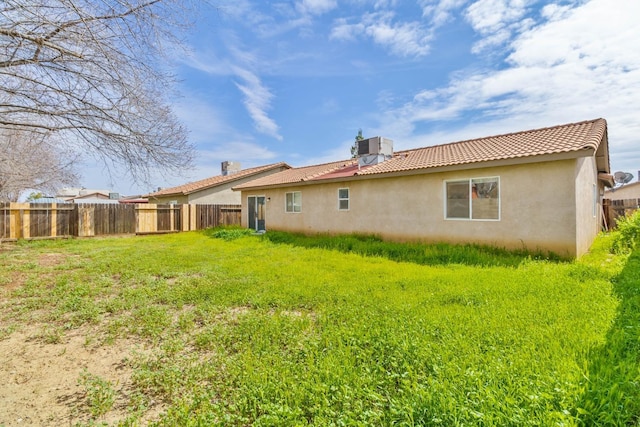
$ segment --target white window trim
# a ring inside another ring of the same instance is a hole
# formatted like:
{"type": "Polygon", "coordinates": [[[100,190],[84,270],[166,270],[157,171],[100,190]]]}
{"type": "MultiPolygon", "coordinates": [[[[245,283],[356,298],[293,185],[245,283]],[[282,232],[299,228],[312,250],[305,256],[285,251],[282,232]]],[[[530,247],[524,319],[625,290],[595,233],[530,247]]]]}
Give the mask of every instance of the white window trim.
{"type": "Polygon", "coordinates": [[[338,188],[338,200],[337,202],[339,211],[349,211],[350,209],[350,191],[349,187],[340,187],[342,188],[338,188]],[[343,190],[347,190],[348,194],[348,198],[341,198],[340,195],[340,191],[343,190]],[[342,209],[340,205],[340,202],[344,200],[348,201],[347,202],[348,208],[346,209],[342,209]]]}
{"type": "Polygon", "coordinates": [[[500,176],[485,176],[483,177],[475,177],[455,179],[445,180],[443,186],[443,215],[445,220],[450,221],[466,221],[497,222],[501,221],[501,213],[502,209],[501,206],[502,198],[501,181],[500,176]],[[481,179],[497,179],[498,185],[498,218],[482,219],[474,219],[473,216],[472,190],[471,181],[481,179]],[[447,215],[447,182],[469,182],[469,218],[449,218],[447,215]]]}
{"type": "Polygon", "coordinates": [[[302,212],[302,196],[301,191],[290,191],[292,192],[287,192],[286,191],[284,200],[285,206],[285,213],[289,213],[298,214],[302,212]],[[292,209],[294,210],[288,210],[287,201],[287,195],[289,194],[294,194],[292,202],[292,209]],[[297,212],[295,209],[296,205],[295,204],[295,193],[299,193],[300,194],[300,198],[299,209],[297,212]]]}

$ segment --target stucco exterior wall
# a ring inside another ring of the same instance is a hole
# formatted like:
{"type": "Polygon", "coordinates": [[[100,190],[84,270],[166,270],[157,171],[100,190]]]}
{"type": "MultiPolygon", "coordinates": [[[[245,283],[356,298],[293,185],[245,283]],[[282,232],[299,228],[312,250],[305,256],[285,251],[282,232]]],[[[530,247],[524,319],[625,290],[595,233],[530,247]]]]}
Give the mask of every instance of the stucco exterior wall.
{"type": "Polygon", "coordinates": [[[179,196],[175,195],[173,196],[163,196],[150,198],[149,201],[150,203],[161,204],[168,204],[175,201],[177,205],[178,204],[187,204],[189,203],[188,198],[187,196],[179,196]]]}
{"type": "Polygon", "coordinates": [[[640,182],[632,182],[634,183],[629,183],[622,186],[618,187],[613,190],[606,191],[604,197],[605,198],[613,200],[636,199],[640,198],[640,182]]]}
{"type": "Polygon", "coordinates": [[[575,200],[576,206],[576,254],[582,254],[587,252],[599,230],[602,222],[602,214],[601,195],[604,191],[604,185],[599,182],[597,178],[597,168],[593,157],[584,157],[576,160],[575,186],[576,192],[575,200]]]}
{"type": "MultiPolygon", "coordinates": [[[[580,175],[588,173],[576,167],[576,159],[558,161],[398,177],[347,181],[295,186],[257,191],[242,191],[243,225],[247,225],[247,196],[266,196],[266,228],[309,233],[357,233],[376,234],[389,240],[463,243],[472,242],[510,248],[552,251],[565,256],[578,256],[576,228],[576,169],[581,170],[580,175]],[[500,177],[500,220],[457,220],[445,219],[445,180],[500,177]],[[302,191],[302,213],[285,213],[285,192],[302,191]],[[347,212],[338,210],[338,188],[350,188],[350,208],[347,212]]],[[[580,237],[586,243],[587,237],[580,237]]]]}
{"type": "Polygon", "coordinates": [[[178,204],[230,204],[237,205],[241,204],[241,196],[240,192],[233,191],[232,187],[275,173],[283,171],[286,167],[279,167],[238,179],[235,179],[228,182],[219,184],[215,186],[191,193],[187,195],[161,196],[150,200],[150,202],[157,203],[168,203],[171,201],[177,201],[178,204]]]}
{"type": "Polygon", "coordinates": [[[217,186],[192,193],[188,197],[189,203],[196,204],[240,204],[240,195],[231,189],[234,185],[238,185],[240,182],[233,182],[222,184],[217,186]]]}

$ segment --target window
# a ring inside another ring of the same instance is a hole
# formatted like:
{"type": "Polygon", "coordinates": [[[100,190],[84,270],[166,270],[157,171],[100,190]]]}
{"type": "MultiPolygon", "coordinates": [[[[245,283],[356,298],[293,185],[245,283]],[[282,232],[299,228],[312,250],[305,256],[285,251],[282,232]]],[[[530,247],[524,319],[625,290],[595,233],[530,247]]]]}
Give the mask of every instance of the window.
{"type": "Polygon", "coordinates": [[[338,209],[341,210],[349,210],[349,188],[342,188],[338,189],[338,209]]]}
{"type": "Polygon", "coordinates": [[[285,211],[291,213],[296,213],[301,212],[302,201],[301,198],[301,191],[293,192],[286,193],[286,202],[285,211]]]}
{"type": "Polygon", "coordinates": [[[445,181],[446,203],[446,207],[445,218],[450,219],[494,220],[500,220],[499,177],[491,177],[489,178],[478,178],[450,181],[445,181]]]}

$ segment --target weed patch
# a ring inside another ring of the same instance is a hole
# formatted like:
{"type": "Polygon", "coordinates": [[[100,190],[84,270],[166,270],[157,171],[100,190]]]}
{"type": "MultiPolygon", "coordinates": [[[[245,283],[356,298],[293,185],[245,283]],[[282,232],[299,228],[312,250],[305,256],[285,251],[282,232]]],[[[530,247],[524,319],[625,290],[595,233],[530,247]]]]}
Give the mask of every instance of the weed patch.
{"type": "Polygon", "coordinates": [[[242,235],[229,239],[213,237],[207,232],[150,236],[136,239],[68,240],[16,245],[15,250],[0,253],[0,264],[22,279],[20,285],[7,292],[1,314],[3,337],[29,323],[42,326],[44,341],[63,346],[67,332],[83,327],[90,328],[98,346],[126,339],[144,343],[146,352],[130,356],[131,388],[109,404],[116,385],[93,375],[90,365],[80,380],[87,397],[86,411],[93,421],[110,415],[116,405],[131,409],[120,425],[139,425],[149,420],[149,408],[163,408],[150,425],[433,425],[535,426],[544,425],[633,425],[639,419],[638,368],[638,257],[610,253],[611,236],[600,236],[589,255],[573,263],[549,257],[471,246],[390,244],[372,236],[301,236],[270,232],[261,237],[242,235]],[[53,252],[56,262],[40,263],[29,261],[53,252]]]}

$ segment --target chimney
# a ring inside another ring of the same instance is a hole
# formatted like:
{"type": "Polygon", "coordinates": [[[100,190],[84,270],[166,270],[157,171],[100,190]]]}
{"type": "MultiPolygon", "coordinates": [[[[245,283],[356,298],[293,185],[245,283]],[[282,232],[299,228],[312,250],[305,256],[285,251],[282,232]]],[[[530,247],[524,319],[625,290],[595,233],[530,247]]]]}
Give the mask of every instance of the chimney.
{"type": "Polygon", "coordinates": [[[224,176],[230,175],[234,173],[239,172],[241,169],[241,165],[239,162],[229,161],[225,161],[221,163],[221,174],[224,176]]]}

